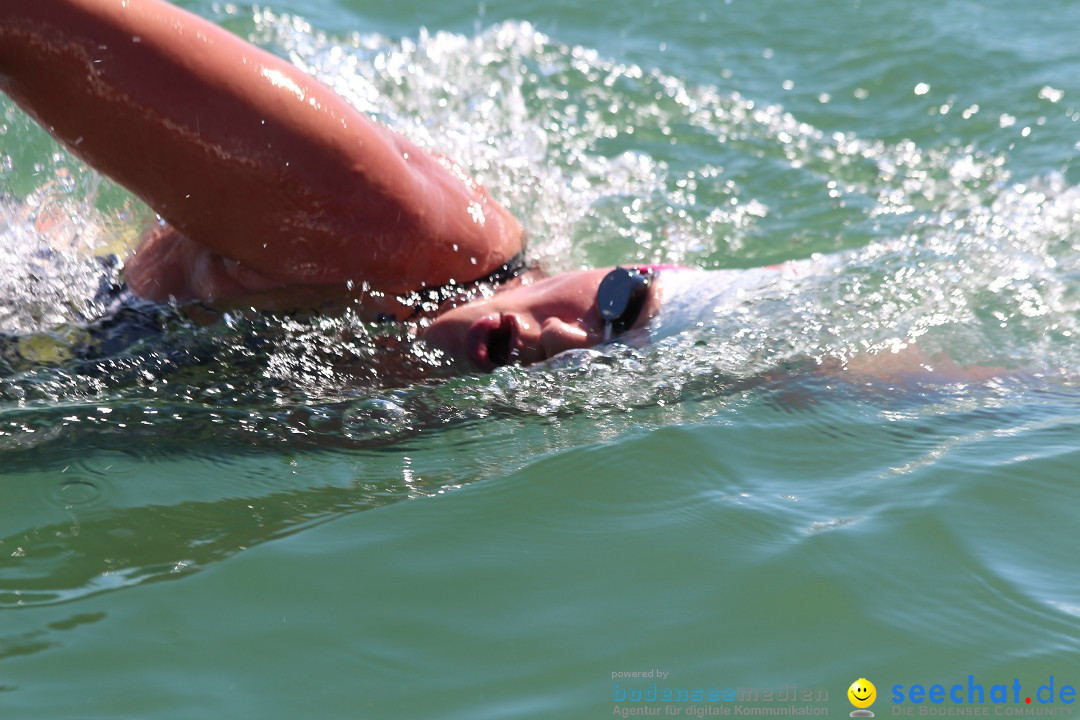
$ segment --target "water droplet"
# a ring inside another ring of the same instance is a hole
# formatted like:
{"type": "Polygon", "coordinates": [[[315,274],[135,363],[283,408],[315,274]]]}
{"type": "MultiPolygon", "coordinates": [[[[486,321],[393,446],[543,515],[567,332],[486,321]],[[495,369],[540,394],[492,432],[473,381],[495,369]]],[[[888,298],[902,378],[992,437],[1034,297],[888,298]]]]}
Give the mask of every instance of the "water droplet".
{"type": "Polygon", "coordinates": [[[1064,91],[1050,86],[1044,86],[1038,93],[1038,98],[1054,103],[1058,103],[1064,96],[1064,91]]]}

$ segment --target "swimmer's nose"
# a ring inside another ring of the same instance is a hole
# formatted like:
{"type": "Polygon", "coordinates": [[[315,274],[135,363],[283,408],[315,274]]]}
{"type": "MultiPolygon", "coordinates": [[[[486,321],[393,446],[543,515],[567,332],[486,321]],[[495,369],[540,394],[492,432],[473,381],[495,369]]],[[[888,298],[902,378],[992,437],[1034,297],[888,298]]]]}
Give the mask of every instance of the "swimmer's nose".
{"type": "Polygon", "coordinates": [[[549,317],[543,323],[540,340],[545,357],[549,357],[569,349],[584,348],[595,344],[600,341],[588,333],[580,324],[567,322],[555,317],[549,317]]]}

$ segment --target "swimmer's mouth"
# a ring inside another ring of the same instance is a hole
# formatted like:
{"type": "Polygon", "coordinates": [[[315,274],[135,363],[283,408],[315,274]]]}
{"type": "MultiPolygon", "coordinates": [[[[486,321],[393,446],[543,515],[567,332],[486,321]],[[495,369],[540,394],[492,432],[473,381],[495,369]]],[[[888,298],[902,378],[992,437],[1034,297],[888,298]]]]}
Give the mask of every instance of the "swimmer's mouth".
{"type": "Polygon", "coordinates": [[[505,365],[509,363],[512,344],[512,331],[504,320],[500,325],[489,333],[487,341],[487,352],[489,360],[497,367],[505,365]]]}
{"type": "Polygon", "coordinates": [[[488,372],[502,366],[510,364],[516,358],[520,335],[517,317],[509,313],[488,316],[478,319],[468,331],[467,340],[467,350],[470,358],[477,367],[488,372]]]}

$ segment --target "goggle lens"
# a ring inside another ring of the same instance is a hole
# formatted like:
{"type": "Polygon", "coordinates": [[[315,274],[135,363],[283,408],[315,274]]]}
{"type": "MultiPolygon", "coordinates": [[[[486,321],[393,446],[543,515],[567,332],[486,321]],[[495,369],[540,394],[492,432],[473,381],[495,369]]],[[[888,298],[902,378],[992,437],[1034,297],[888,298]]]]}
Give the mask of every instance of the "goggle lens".
{"type": "Polygon", "coordinates": [[[639,270],[617,267],[608,273],[599,284],[597,292],[597,305],[600,316],[605,324],[605,341],[630,329],[639,317],[648,297],[648,290],[652,277],[651,271],[643,269],[639,270]]]}

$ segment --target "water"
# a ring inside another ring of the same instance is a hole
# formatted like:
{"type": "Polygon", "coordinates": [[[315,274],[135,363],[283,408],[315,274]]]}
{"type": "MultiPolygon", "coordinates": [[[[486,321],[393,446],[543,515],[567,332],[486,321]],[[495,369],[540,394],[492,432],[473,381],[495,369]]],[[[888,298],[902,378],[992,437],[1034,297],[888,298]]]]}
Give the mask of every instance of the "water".
{"type": "MultiPolygon", "coordinates": [[[[90,256],[128,244],[148,212],[64,153],[7,102],[0,106],[0,322],[24,339],[0,378],[0,609],[0,708],[14,717],[603,717],[622,707],[612,683],[648,685],[612,674],[661,668],[670,687],[825,690],[830,717],[850,712],[845,689],[860,676],[878,685],[877,713],[891,713],[893,685],[968,683],[1076,684],[1080,642],[1072,508],[1077,507],[1080,233],[1076,6],[1057,2],[1037,13],[1006,2],[909,4],[697,3],[361,3],[320,1],[259,6],[184,3],[309,69],[382,121],[465,162],[529,227],[531,257],[554,270],[636,259],[733,269],[833,252],[841,265],[703,329],[643,349],[615,348],[486,375],[396,385],[369,373],[372,357],[404,351],[422,365],[425,349],[343,317],[298,319],[226,316],[206,326],[177,319],[159,340],[80,361],[72,357],[104,271],[90,256]],[[927,352],[1010,371],[987,383],[894,383],[818,372],[818,362],[893,349],[915,338],[927,352]]],[[[665,704],[683,715],[740,703],[665,704]]]]}

